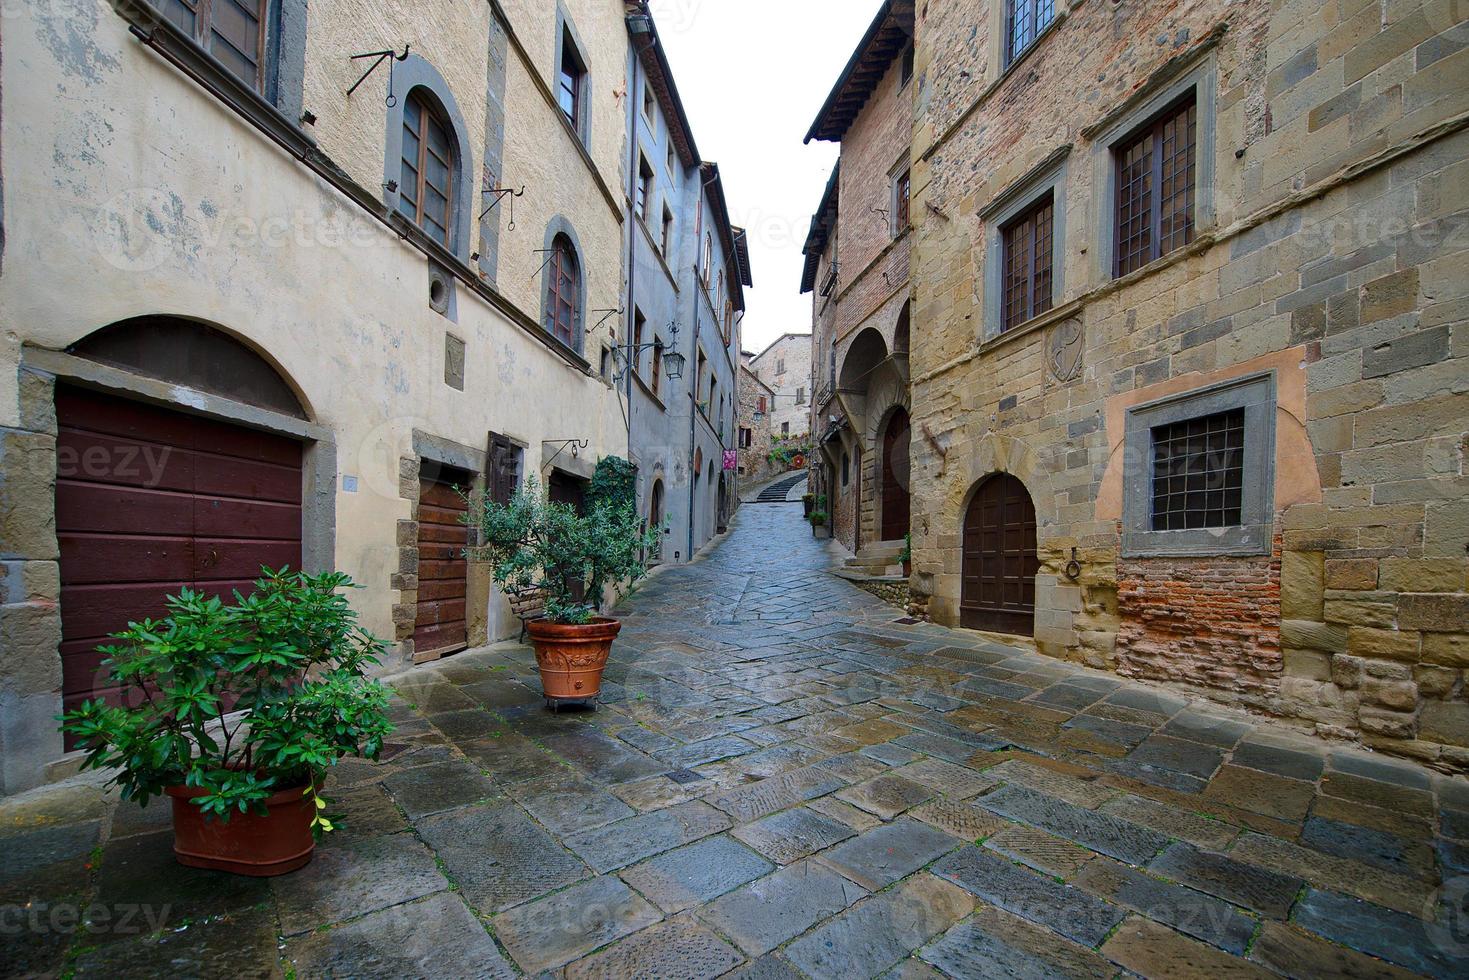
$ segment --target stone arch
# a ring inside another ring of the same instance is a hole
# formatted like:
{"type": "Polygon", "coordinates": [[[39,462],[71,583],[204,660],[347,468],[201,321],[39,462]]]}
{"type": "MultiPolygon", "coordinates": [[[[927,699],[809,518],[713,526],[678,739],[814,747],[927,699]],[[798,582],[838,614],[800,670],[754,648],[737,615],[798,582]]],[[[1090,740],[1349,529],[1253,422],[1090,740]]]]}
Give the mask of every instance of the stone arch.
{"type": "Polygon", "coordinates": [[[399,208],[403,133],[404,129],[403,115],[408,96],[417,90],[423,92],[441,111],[454,135],[457,167],[452,176],[454,199],[451,203],[450,252],[467,261],[470,254],[470,234],[476,212],[474,162],[467,127],[448,83],[431,63],[415,52],[403,61],[394,63],[392,69],[393,103],[386,112],[383,200],[390,211],[397,214],[399,208]]]}
{"type": "Polygon", "coordinates": [[[169,315],[143,315],[120,320],[87,334],[67,347],[69,354],[151,378],[307,421],[315,418],[309,403],[299,385],[270,353],[238,333],[200,319],[169,315]]]}
{"type": "Polygon", "coordinates": [[[910,351],[911,301],[905,301],[898,315],[894,329],[892,348],[893,353],[905,355],[910,351]]]}
{"type": "Polygon", "coordinates": [[[873,373],[888,357],[888,346],[880,331],[872,327],[864,329],[854,338],[842,360],[838,384],[841,389],[847,391],[863,391],[867,389],[873,373]]]}
{"type": "Polygon", "coordinates": [[[986,477],[996,473],[1008,473],[1022,482],[1036,505],[1038,524],[1049,523],[1051,506],[1048,475],[1034,451],[1023,440],[988,432],[967,453],[957,445],[951,446],[947,458],[962,461],[962,469],[954,476],[954,483],[965,488],[964,493],[946,501],[940,512],[940,527],[947,529],[960,529],[973,495],[986,477]]]}

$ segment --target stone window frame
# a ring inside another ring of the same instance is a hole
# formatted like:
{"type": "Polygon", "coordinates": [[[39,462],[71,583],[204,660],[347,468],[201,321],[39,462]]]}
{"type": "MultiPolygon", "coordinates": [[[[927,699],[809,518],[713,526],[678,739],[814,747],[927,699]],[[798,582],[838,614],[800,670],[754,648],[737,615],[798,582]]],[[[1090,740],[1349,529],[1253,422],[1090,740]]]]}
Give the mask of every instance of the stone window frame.
{"type": "Polygon", "coordinates": [[[553,86],[558,84],[562,73],[565,48],[564,41],[569,40],[581,67],[579,77],[576,121],[572,123],[566,120],[558,105],[557,114],[585,148],[591,149],[591,107],[593,99],[593,74],[587,46],[583,41],[569,13],[562,2],[558,0],[555,15],[553,86]]]}
{"type": "Polygon", "coordinates": [[[407,59],[393,66],[394,104],[387,108],[384,160],[383,202],[391,214],[399,214],[399,206],[404,112],[410,94],[421,88],[435,102],[449,124],[455,140],[456,168],[450,178],[453,189],[449,218],[450,229],[448,250],[466,263],[471,262],[471,228],[476,225],[473,203],[476,199],[474,181],[475,171],[467,127],[447,82],[432,64],[416,53],[411,53],[407,59]]]}
{"type": "Polygon", "coordinates": [[[989,23],[998,26],[996,30],[991,30],[988,45],[990,57],[989,62],[997,68],[990,85],[997,85],[1029,57],[1042,46],[1042,41],[1056,31],[1069,15],[1073,0],[1055,0],[1053,14],[1050,22],[1040,30],[1026,47],[1007,60],[1007,32],[1006,27],[1010,0],[990,0],[989,23]]]}
{"type": "MultiPolygon", "coordinates": [[[[1201,53],[1194,64],[1142,96],[1138,102],[1104,123],[1102,128],[1090,137],[1094,188],[1098,189],[1094,204],[1095,232],[1092,250],[1094,283],[1102,284],[1121,277],[1115,275],[1117,232],[1115,211],[1118,188],[1117,149],[1166,112],[1177,107],[1192,92],[1197,109],[1195,155],[1194,238],[1198,239],[1215,226],[1216,139],[1218,74],[1217,57],[1212,46],[1201,53]]],[[[1174,254],[1173,250],[1141,268],[1146,269],[1174,254]]]]}
{"type": "Polygon", "coordinates": [[[1134,406],[1127,410],[1123,444],[1123,529],[1122,554],[1126,557],[1269,555],[1273,546],[1277,384],[1274,370],[1248,375],[1134,406]],[[1241,525],[1235,527],[1156,531],[1151,529],[1153,461],[1151,433],[1155,427],[1237,409],[1245,410],[1244,488],[1241,525]]]}
{"type": "Polygon", "coordinates": [[[575,316],[575,344],[571,349],[579,356],[583,355],[586,340],[587,264],[586,253],[574,228],[568,219],[558,214],[551,218],[545,229],[542,256],[547,259],[541,271],[540,304],[539,323],[548,336],[555,340],[558,347],[564,346],[550,327],[551,303],[551,271],[550,252],[558,236],[564,235],[572,246],[577,262],[578,286],[575,316]]]}
{"type": "Polygon", "coordinates": [[[1022,333],[1027,325],[1062,305],[1065,294],[1068,164],[1071,146],[1067,144],[1055,151],[997,195],[978,215],[985,226],[984,299],[981,342],[989,342],[1004,333],[1022,333]],[[1013,221],[1032,209],[1049,193],[1052,203],[1052,301],[1050,309],[1005,331],[1003,322],[1004,231],[1013,221]]]}

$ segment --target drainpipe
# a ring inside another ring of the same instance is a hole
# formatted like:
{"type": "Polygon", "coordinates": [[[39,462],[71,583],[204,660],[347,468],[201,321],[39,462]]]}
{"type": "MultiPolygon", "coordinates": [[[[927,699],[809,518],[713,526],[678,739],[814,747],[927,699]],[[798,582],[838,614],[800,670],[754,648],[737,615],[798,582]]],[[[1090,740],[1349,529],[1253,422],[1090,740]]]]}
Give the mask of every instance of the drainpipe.
{"type": "MultiPolygon", "coordinates": [[[[639,145],[638,100],[632,90],[627,95],[627,103],[631,118],[628,169],[629,210],[627,252],[628,269],[627,278],[627,300],[625,304],[625,339],[627,350],[625,387],[628,407],[629,457],[633,455],[632,443],[633,439],[634,371],[637,353],[634,347],[635,340],[632,325],[636,316],[635,295],[637,220],[637,194],[639,145]]],[[[634,89],[641,75],[639,53],[635,36],[631,36],[629,46],[630,76],[634,89]]]]}
{"type": "MultiPolygon", "coordinates": [[[[690,442],[689,453],[690,473],[694,474],[694,467],[698,405],[696,388],[699,381],[697,374],[697,354],[700,318],[698,300],[697,282],[694,297],[694,323],[692,333],[692,345],[689,360],[685,363],[695,365],[696,374],[688,391],[690,402],[690,442]]],[[[696,505],[697,476],[691,474],[689,495],[688,526],[688,556],[691,561],[694,551],[694,521],[696,505]]],[[[696,269],[695,276],[696,280],[698,274],[696,269]]]]}

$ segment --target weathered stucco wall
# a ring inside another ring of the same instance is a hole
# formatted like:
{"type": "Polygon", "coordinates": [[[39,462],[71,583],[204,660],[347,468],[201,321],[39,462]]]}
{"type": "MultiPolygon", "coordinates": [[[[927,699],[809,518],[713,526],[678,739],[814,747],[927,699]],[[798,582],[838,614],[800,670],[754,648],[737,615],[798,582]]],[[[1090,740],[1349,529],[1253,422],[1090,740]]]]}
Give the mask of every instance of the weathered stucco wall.
{"type": "MultiPolygon", "coordinates": [[[[400,548],[400,524],[414,520],[413,501],[401,492],[402,461],[417,458],[416,434],[481,453],[492,430],[525,445],[526,473],[540,469],[542,440],[586,439],[585,458],[627,453],[626,429],[613,392],[464,283],[454,283],[447,316],[429,308],[430,260],[416,248],[136,41],[108,4],[33,8],[5,22],[3,139],[7,246],[0,296],[0,424],[21,433],[8,438],[2,464],[4,511],[25,500],[32,540],[22,541],[8,520],[0,550],[6,562],[0,685],[9,722],[0,736],[0,753],[21,767],[4,775],[7,790],[34,780],[36,760],[60,746],[16,741],[43,738],[59,703],[59,678],[24,666],[55,664],[54,468],[15,465],[16,453],[34,445],[46,460],[45,420],[35,417],[41,401],[23,396],[22,348],[59,350],[106,325],[136,315],[166,313],[215,325],[262,353],[299,392],[314,428],[334,449],[330,470],[308,474],[308,523],[326,513],[336,528],[332,560],[364,587],[351,596],[367,629],[392,640],[406,637],[393,606],[414,601],[416,557],[400,548]],[[445,382],[448,337],[464,342],[463,389],[445,382]],[[31,696],[23,715],[9,710],[31,696]]],[[[382,183],[386,66],[348,102],[343,94],[360,69],[347,55],[405,41],[438,65],[471,129],[470,164],[478,167],[485,115],[488,6],[348,4],[313,3],[305,98],[323,152],[369,190],[382,183]]],[[[620,225],[579,153],[553,148],[570,140],[542,94],[531,90],[513,59],[508,90],[507,179],[529,185],[516,210],[517,231],[502,238],[501,282],[531,320],[539,316],[539,247],[551,213],[564,214],[577,227],[589,273],[588,307],[619,305],[620,225]]],[[[586,3],[579,29],[595,52],[595,146],[612,174],[621,128],[613,94],[623,73],[621,4],[586,3]]],[[[515,27],[529,36],[554,33],[552,12],[535,5],[515,27]]],[[[194,406],[199,399],[180,389],[164,399],[194,406]]],[[[492,601],[480,580],[479,603],[492,601]]],[[[393,664],[410,653],[399,643],[393,664]]]]}

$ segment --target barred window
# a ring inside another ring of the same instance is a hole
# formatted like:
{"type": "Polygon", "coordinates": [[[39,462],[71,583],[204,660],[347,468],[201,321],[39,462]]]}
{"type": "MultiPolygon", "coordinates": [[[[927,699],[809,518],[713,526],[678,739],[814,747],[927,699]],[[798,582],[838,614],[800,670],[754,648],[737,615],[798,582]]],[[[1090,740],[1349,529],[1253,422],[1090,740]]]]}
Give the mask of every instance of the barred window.
{"type": "Polygon", "coordinates": [[[1234,409],[1152,428],[1153,467],[1151,528],[1155,531],[1229,527],[1242,525],[1245,421],[1245,408],[1234,409]]]}
{"type": "Polygon", "coordinates": [[[1122,276],[1193,240],[1195,203],[1197,108],[1192,96],[1185,104],[1168,111],[1134,138],[1116,148],[1117,175],[1115,275],[1122,276]]]}
{"type": "Polygon", "coordinates": [[[1007,330],[1052,308],[1053,198],[1048,194],[1028,211],[1002,230],[1003,264],[1003,296],[1002,329],[1007,330]]]}

